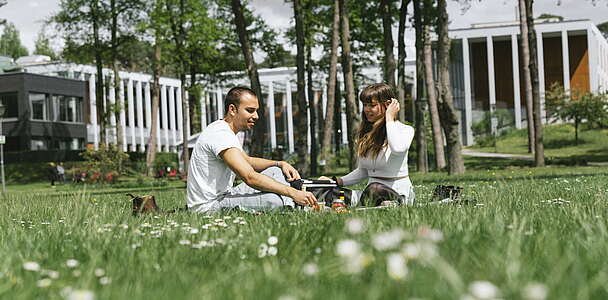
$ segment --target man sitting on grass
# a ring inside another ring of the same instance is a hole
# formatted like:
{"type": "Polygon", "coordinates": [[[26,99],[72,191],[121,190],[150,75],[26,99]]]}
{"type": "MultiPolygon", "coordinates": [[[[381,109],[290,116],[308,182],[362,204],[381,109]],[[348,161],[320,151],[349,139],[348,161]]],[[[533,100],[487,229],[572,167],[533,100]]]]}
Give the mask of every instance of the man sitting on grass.
{"type": "Polygon", "coordinates": [[[257,112],[259,105],[257,97],[253,90],[243,87],[234,87],[227,94],[225,100],[225,118],[212,123],[203,130],[196,143],[191,157],[187,180],[187,206],[190,211],[200,213],[214,212],[235,207],[250,208],[258,210],[272,210],[286,206],[293,207],[295,203],[306,206],[316,204],[316,198],[312,193],[297,190],[289,186],[289,182],[300,178],[299,172],[289,164],[283,161],[275,161],[247,156],[242,149],[242,145],[236,134],[240,132],[253,128],[258,118],[257,112]],[[233,188],[235,174],[245,182],[233,188]]]}

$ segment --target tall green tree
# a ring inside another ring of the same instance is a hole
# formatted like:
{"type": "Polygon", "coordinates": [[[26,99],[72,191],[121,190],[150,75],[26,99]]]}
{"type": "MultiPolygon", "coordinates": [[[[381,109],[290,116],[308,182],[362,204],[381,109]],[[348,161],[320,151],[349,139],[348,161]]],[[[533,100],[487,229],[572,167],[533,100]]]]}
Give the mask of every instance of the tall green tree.
{"type": "Polygon", "coordinates": [[[539,83],[538,56],[536,34],[534,27],[533,10],[533,0],[525,0],[526,16],[525,20],[528,28],[528,36],[527,36],[530,55],[529,68],[532,89],[534,130],[534,147],[535,167],[541,167],[545,165],[544,156],[543,133],[543,125],[541,119],[541,101],[539,83]]]}
{"type": "Polygon", "coordinates": [[[58,57],[55,51],[51,46],[49,37],[45,34],[44,29],[38,33],[37,38],[35,42],[35,48],[33,54],[50,56],[51,60],[56,60],[58,57]]]}
{"type": "Polygon", "coordinates": [[[448,27],[449,21],[446,0],[438,0],[438,21],[437,25],[438,37],[438,44],[437,55],[440,92],[439,103],[439,111],[442,121],[441,123],[447,140],[448,162],[448,172],[450,175],[463,174],[465,169],[461,151],[462,151],[461,136],[459,128],[459,120],[454,107],[454,101],[451,88],[449,69],[449,63],[450,39],[448,35],[448,27]]]}
{"type": "Polygon", "coordinates": [[[293,0],[293,5],[295,21],[295,25],[297,52],[296,58],[297,72],[297,102],[299,110],[299,117],[296,121],[297,139],[296,149],[298,156],[297,168],[304,173],[307,173],[306,157],[307,151],[307,131],[308,127],[307,116],[307,103],[305,93],[305,43],[304,20],[304,12],[300,0],[293,0]]]}
{"type": "Polygon", "coordinates": [[[110,64],[112,68],[114,77],[113,83],[115,99],[113,104],[108,104],[106,114],[109,116],[114,115],[115,119],[116,144],[118,151],[123,151],[123,129],[120,120],[121,113],[124,109],[123,104],[125,99],[121,99],[120,86],[121,80],[119,70],[119,65],[120,53],[124,50],[121,46],[125,45],[128,42],[136,39],[135,25],[140,22],[140,12],[144,7],[144,2],[139,0],[109,0],[108,13],[110,18],[109,26],[110,38],[108,51],[110,64]]]}
{"type": "Polygon", "coordinates": [[[2,34],[0,37],[0,54],[8,56],[16,59],[22,56],[28,56],[28,50],[22,45],[19,32],[16,28],[14,24],[9,22],[10,23],[6,23],[2,34]]]}
{"type": "Polygon", "coordinates": [[[423,30],[423,1],[414,1],[414,20],[416,39],[415,43],[416,53],[416,90],[415,111],[416,144],[417,162],[417,170],[422,173],[428,173],[427,143],[425,121],[425,117],[424,104],[422,100],[424,96],[424,73],[423,48],[424,41],[423,30]]]}
{"type": "Polygon", "coordinates": [[[346,90],[346,107],[347,123],[348,143],[350,162],[350,168],[354,169],[356,165],[355,152],[355,137],[359,129],[361,117],[357,112],[357,106],[354,83],[353,65],[350,48],[351,44],[350,38],[349,15],[347,7],[348,0],[339,0],[339,6],[341,25],[341,30],[342,62],[341,62],[345,88],[346,90]]]}
{"type": "Polygon", "coordinates": [[[105,145],[107,119],[106,108],[107,104],[104,96],[104,77],[100,74],[103,74],[104,56],[106,54],[108,42],[104,37],[108,36],[107,21],[109,18],[109,10],[108,3],[102,0],[61,0],[59,11],[51,17],[51,23],[55,24],[58,32],[63,36],[66,41],[67,51],[72,50],[78,52],[82,51],[91,55],[95,62],[97,72],[95,90],[96,94],[95,96],[100,143],[105,145]]]}
{"type": "Polygon", "coordinates": [[[332,7],[333,14],[332,15],[332,24],[330,32],[331,40],[329,67],[327,89],[327,99],[325,120],[323,130],[322,146],[321,151],[322,159],[326,160],[329,158],[331,150],[331,139],[334,127],[334,114],[336,102],[337,69],[338,53],[338,48],[340,40],[340,21],[339,4],[338,0],[334,0],[332,7]]]}
{"type": "Polygon", "coordinates": [[[429,0],[424,1],[422,28],[423,32],[423,40],[424,68],[425,72],[424,77],[429,105],[430,117],[432,131],[433,143],[435,154],[435,161],[437,169],[442,169],[446,167],[445,155],[443,141],[443,136],[441,130],[441,120],[439,115],[437,95],[436,84],[434,77],[432,55],[431,26],[436,22],[436,13],[433,5],[433,1],[429,0]]]}
{"type": "Polygon", "coordinates": [[[263,147],[266,143],[266,136],[265,134],[267,121],[265,115],[266,103],[262,96],[261,85],[257,68],[253,55],[253,49],[250,40],[250,35],[247,29],[248,24],[247,23],[243,11],[241,0],[231,0],[231,5],[234,17],[233,19],[236,26],[240,43],[243,56],[245,60],[246,68],[249,79],[250,79],[251,87],[258,96],[259,106],[258,115],[259,113],[259,118],[255,125],[253,135],[256,143],[253,143],[252,151],[254,156],[261,156],[263,153],[263,147]]]}
{"type": "Polygon", "coordinates": [[[379,10],[382,17],[383,31],[383,48],[384,52],[383,61],[383,73],[385,82],[395,89],[396,89],[395,73],[396,67],[395,59],[393,51],[394,45],[392,34],[393,16],[392,12],[393,8],[392,0],[380,0],[379,10]]]}
{"type": "Polygon", "coordinates": [[[528,137],[528,153],[534,153],[534,144],[535,138],[534,129],[533,106],[533,97],[531,76],[529,67],[530,61],[530,48],[528,40],[528,28],[526,14],[526,5],[524,0],[519,0],[519,8],[520,26],[521,38],[520,47],[522,55],[522,66],[523,76],[524,96],[526,105],[528,137]]]}

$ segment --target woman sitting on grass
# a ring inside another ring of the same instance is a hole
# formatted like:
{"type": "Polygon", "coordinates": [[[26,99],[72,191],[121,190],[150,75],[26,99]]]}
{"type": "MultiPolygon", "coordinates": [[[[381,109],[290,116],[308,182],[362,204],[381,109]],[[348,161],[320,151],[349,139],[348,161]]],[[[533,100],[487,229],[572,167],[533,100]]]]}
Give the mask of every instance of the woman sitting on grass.
{"type": "MultiPolygon", "coordinates": [[[[408,151],[414,136],[414,128],[399,122],[396,118],[400,109],[399,102],[395,98],[395,92],[388,84],[378,83],[366,87],[359,95],[359,99],[363,104],[363,114],[357,141],[356,151],[357,155],[358,167],[347,175],[333,178],[340,186],[347,186],[356,184],[367,178],[369,182],[361,195],[361,204],[365,206],[378,206],[384,201],[397,201],[402,204],[414,204],[415,194],[408,173],[408,151]]],[[[330,179],[324,176],[319,179],[330,179]]]]}

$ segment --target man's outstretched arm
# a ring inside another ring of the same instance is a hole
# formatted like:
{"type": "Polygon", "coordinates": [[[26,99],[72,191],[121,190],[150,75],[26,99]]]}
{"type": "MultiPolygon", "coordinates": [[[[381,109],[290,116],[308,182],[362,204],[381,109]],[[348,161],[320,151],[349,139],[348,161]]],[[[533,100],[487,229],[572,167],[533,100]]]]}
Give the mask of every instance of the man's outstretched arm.
{"type": "Polygon", "coordinates": [[[290,181],[301,179],[299,172],[292,166],[288,163],[284,161],[277,161],[265,159],[263,158],[251,157],[244,153],[243,154],[246,159],[255,171],[260,172],[270,167],[275,166],[281,168],[283,172],[287,178],[287,181],[292,182],[290,181]]]}
{"type": "MultiPolygon", "coordinates": [[[[220,156],[228,166],[230,168],[248,185],[258,190],[275,193],[292,198],[297,203],[301,205],[311,205],[316,204],[316,199],[313,193],[301,191],[280,183],[269,177],[263,174],[258,173],[249,162],[246,155],[240,150],[236,148],[230,148],[220,152],[220,156]]],[[[275,164],[271,164],[269,167],[273,166],[275,164]]],[[[274,161],[266,160],[272,162],[274,161]]]]}

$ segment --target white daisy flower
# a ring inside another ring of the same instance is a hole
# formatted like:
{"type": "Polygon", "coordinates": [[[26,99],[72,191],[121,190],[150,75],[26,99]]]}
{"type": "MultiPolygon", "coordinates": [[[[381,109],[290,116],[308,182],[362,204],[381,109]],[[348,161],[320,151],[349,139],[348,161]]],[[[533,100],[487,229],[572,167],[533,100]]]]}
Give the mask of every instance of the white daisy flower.
{"type": "Polygon", "coordinates": [[[268,249],[268,255],[271,256],[276,256],[278,253],[278,249],[276,247],[272,246],[271,245],[268,249]]]}
{"type": "Polygon", "coordinates": [[[45,288],[50,286],[52,282],[52,280],[48,278],[46,278],[44,279],[38,280],[36,284],[37,284],[37,286],[41,288],[45,288]]]}
{"type": "Polygon", "coordinates": [[[23,268],[28,271],[31,271],[36,272],[40,271],[40,266],[38,263],[29,261],[31,262],[26,262],[23,264],[23,268]]]}
{"type": "Polygon", "coordinates": [[[268,245],[272,246],[277,244],[278,242],[278,237],[274,236],[270,236],[267,241],[268,245]]]}
{"type": "Polygon", "coordinates": [[[400,254],[396,253],[392,253],[387,256],[387,271],[389,276],[394,279],[399,280],[405,278],[408,272],[408,268],[407,267],[405,258],[400,254]]]}
{"type": "Polygon", "coordinates": [[[547,287],[543,284],[539,283],[530,283],[524,287],[522,294],[524,299],[533,300],[543,300],[547,299],[548,291],[547,287]]]}
{"type": "Polygon", "coordinates": [[[470,284],[469,288],[471,295],[480,300],[493,299],[497,298],[499,294],[499,289],[495,285],[490,282],[486,281],[475,281],[470,284]]]}
{"type": "Polygon", "coordinates": [[[74,268],[78,266],[79,264],[79,262],[75,259],[68,259],[66,262],[66,266],[70,268],[74,268]]]}
{"type": "Polygon", "coordinates": [[[347,220],[345,225],[346,229],[346,231],[352,234],[358,234],[364,231],[364,222],[360,219],[354,218],[350,218],[352,219],[347,220]]]}

